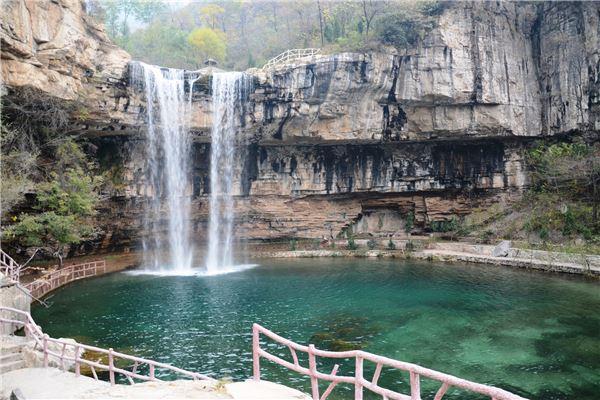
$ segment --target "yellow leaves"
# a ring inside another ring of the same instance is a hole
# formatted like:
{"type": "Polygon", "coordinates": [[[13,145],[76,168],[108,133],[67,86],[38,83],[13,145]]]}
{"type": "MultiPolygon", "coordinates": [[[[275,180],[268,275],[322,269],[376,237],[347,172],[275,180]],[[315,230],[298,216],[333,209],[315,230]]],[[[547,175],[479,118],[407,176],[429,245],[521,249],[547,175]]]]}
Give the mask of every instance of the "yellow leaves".
{"type": "Polygon", "coordinates": [[[218,30],[204,27],[202,28],[197,28],[190,33],[187,38],[188,43],[198,50],[201,56],[205,58],[213,58],[220,61],[224,60],[226,53],[226,43],[225,34],[218,30]]]}

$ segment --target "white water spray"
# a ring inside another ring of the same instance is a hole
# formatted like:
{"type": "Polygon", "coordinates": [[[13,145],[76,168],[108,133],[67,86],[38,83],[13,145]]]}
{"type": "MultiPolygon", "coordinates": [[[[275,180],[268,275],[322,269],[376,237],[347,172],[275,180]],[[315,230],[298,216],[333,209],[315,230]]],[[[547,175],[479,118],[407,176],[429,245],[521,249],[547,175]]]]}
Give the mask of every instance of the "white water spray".
{"type": "Polygon", "coordinates": [[[158,271],[169,271],[176,274],[185,274],[192,269],[193,250],[190,241],[190,196],[188,188],[190,141],[188,132],[191,96],[186,100],[184,70],[162,68],[142,63],[134,63],[131,69],[132,84],[143,85],[145,91],[147,112],[147,175],[150,185],[152,198],[145,211],[145,227],[153,243],[144,242],[144,263],[146,267],[158,271]],[[161,216],[168,215],[168,234],[167,261],[160,256],[163,245],[159,233],[161,216]]]}
{"type": "Polygon", "coordinates": [[[251,79],[241,72],[229,72],[225,73],[215,73],[212,78],[213,121],[211,146],[210,197],[209,234],[208,254],[206,264],[206,274],[217,274],[229,271],[235,266],[232,253],[234,216],[233,185],[237,159],[236,146],[237,121],[241,118],[240,112],[251,90],[251,79]]]}

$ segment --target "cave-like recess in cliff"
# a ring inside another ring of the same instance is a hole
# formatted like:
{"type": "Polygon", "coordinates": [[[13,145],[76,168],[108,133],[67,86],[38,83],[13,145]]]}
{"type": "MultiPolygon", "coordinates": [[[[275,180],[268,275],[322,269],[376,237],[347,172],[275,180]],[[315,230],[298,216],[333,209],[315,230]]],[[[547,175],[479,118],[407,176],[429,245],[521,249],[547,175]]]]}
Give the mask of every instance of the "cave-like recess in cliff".
{"type": "MultiPolygon", "coordinates": [[[[230,376],[238,380],[251,376],[251,325],[257,322],[299,343],[314,343],[318,347],[336,350],[357,347],[379,354],[415,363],[476,381],[499,386],[531,399],[595,399],[596,378],[600,372],[600,349],[596,345],[599,323],[600,294],[595,283],[551,275],[536,275],[534,280],[531,272],[488,266],[448,265],[407,261],[329,259],[264,260],[261,267],[232,274],[209,277],[150,277],[120,273],[74,284],[59,291],[51,298],[52,308],[34,308],[34,318],[52,337],[75,337],[79,340],[136,354],[218,377],[230,376]]],[[[263,376],[310,392],[308,382],[263,360],[263,376]]],[[[408,377],[383,373],[380,383],[406,389],[408,377]]],[[[435,386],[424,379],[424,399],[433,398],[435,386]]],[[[341,389],[334,399],[347,399],[351,389],[341,389]]],[[[368,365],[365,374],[372,377],[374,366],[368,365]]],[[[333,366],[320,364],[321,371],[330,371],[333,366]]],[[[280,356],[289,357],[289,351],[282,347],[280,356]]],[[[350,367],[342,363],[342,373],[350,367]]]]}

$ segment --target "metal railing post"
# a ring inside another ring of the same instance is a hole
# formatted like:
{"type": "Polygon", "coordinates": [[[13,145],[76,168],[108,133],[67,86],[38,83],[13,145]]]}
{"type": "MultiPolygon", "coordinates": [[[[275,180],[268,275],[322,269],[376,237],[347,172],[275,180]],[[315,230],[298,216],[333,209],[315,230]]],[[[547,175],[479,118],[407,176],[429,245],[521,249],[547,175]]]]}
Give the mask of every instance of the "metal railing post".
{"type": "Polygon", "coordinates": [[[362,383],[363,377],[363,358],[358,354],[355,359],[355,391],[354,400],[363,400],[363,387],[362,383]]]}
{"type": "Polygon", "coordinates": [[[108,352],[109,370],[109,378],[111,385],[115,385],[114,365],[113,350],[113,348],[109,348],[108,352]]]}
{"type": "Polygon", "coordinates": [[[260,378],[260,356],[259,351],[260,347],[258,326],[255,324],[253,324],[252,342],[253,356],[253,379],[259,382],[260,378]]]}
{"type": "Polygon", "coordinates": [[[48,367],[48,338],[49,338],[47,334],[44,334],[43,339],[43,347],[44,359],[43,364],[44,362],[44,367],[48,367]]]}
{"type": "Polygon", "coordinates": [[[316,357],[314,353],[315,349],[314,345],[310,344],[308,348],[309,364],[309,369],[311,382],[312,396],[313,400],[319,400],[319,394],[318,379],[316,375],[317,370],[316,367],[316,357]]]}
{"type": "Polygon", "coordinates": [[[420,381],[419,375],[416,373],[411,371],[410,374],[411,397],[411,400],[421,400],[420,381]]]}
{"type": "Polygon", "coordinates": [[[80,347],[78,344],[75,349],[75,372],[77,377],[79,377],[81,372],[80,369],[79,355],[80,353],[80,347]]]}

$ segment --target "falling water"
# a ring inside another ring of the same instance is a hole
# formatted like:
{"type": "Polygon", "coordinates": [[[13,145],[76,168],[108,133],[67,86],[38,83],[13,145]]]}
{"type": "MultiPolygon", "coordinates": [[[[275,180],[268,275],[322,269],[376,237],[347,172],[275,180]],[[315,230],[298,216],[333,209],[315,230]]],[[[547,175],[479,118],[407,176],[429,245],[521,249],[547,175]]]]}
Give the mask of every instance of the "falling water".
{"type": "Polygon", "coordinates": [[[178,274],[186,274],[191,270],[193,251],[190,241],[190,197],[188,193],[188,171],[190,144],[188,132],[191,96],[186,100],[184,87],[185,79],[183,70],[162,68],[142,63],[133,63],[132,68],[132,83],[145,89],[147,116],[147,175],[151,191],[150,195],[152,199],[145,210],[145,227],[150,234],[151,239],[144,241],[144,262],[147,268],[178,274]],[[158,254],[165,247],[158,232],[162,227],[159,223],[163,215],[168,215],[168,223],[167,261],[158,254]]]}
{"type": "Polygon", "coordinates": [[[213,119],[211,149],[210,194],[209,236],[208,253],[206,268],[208,274],[215,274],[235,268],[232,252],[234,213],[233,212],[233,184],[236,171],[236,142],[237,122],[242,120],[241,110],[251,89],[251,80],[244,73],[238,72],[214,73],[212,80],[213,119]]]}

